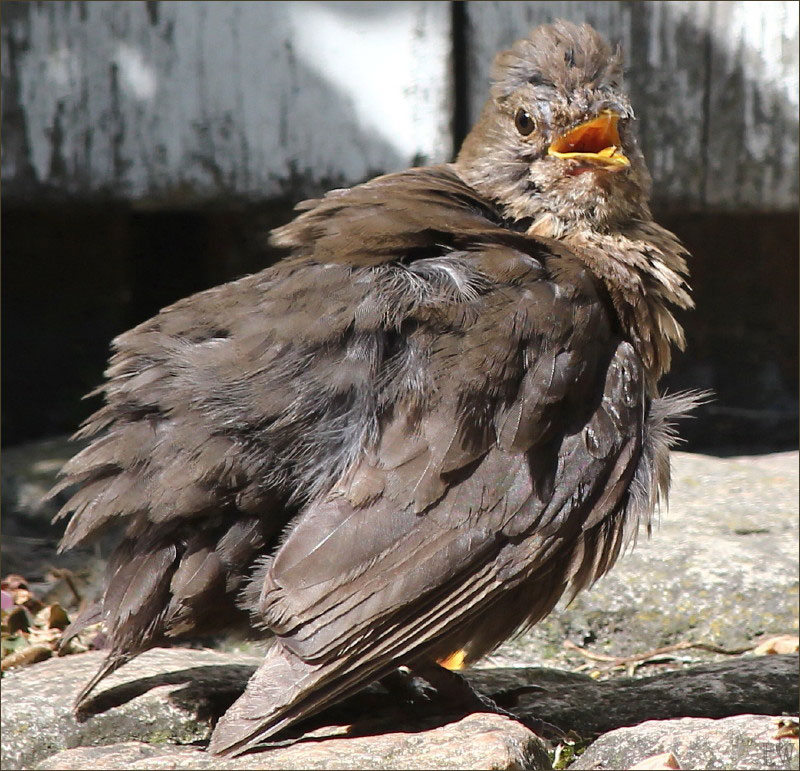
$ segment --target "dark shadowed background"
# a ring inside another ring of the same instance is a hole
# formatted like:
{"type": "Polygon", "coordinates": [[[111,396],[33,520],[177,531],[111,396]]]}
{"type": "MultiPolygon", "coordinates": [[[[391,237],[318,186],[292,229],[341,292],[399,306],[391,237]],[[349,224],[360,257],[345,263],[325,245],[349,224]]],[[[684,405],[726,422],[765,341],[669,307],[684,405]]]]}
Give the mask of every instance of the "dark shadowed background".
{"type": "Polygon", "coordinates": [[[713,387],[717,399],[682,429],[691,449],[720,453],[768,451],[798,446],[798,2],[395,2],[287,2],[283,3],[127,1],[30,3],[7,0],[2,4],[2,438],[5,446],[72,431],[97,404],[80,398],[100,382],[111,338],[182,296],[262,268],[275,259],[264,239],[270,228],[287,221],[297,200],[406,166],[450,160],[486,96],[491,58],[536,24],[562,17],[591,23],[625,49],[628,87],[638,114],[640,139],[654,178],[653,208],[659,221],[678,234],[690,250],[696,311],[683,315],[689,350],[677,358],[667,388],[713,387]]]}

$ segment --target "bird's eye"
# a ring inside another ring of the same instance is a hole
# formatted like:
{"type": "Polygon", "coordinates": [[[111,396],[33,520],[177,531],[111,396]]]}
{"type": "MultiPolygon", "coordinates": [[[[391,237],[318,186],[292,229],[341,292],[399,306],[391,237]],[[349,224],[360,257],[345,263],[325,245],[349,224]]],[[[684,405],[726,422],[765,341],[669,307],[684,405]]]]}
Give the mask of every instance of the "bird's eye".
{"type": "Polygon", "coordinates": [[[519,133],[524,136],[528,136],[535,129],[535,122],[528,112],[522,108],[517,110],[515,117],[515,126],[519,133]]]}

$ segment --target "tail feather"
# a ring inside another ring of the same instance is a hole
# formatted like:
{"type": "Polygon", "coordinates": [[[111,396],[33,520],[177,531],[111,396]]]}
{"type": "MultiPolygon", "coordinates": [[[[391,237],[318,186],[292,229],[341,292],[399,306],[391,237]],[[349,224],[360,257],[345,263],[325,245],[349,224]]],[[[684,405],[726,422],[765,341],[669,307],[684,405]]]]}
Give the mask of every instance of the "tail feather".
{"type": "Polygon", "coordinates": [[[108,655],[95,674],[85,685],[76,697],[73,703],[73,710],[76,714],[82,710],[84,703],[95,688],[101,681],[137,656],[141,651],[132,652],[112,651],[108,655]]]}
{"type": "Polygon", "coordinates": [[[71,640],[78,635],[83,632],[85,628],[91,625],[102,621],[103,616],[102,611],[102,607],[100,603],[94,603],[86,606],[79,614],[65,629],[62,634],[59,644],[59,653],[63,653],[71,640]]]}
{"type": "Polygon", "coordinates": [[[462,620],[467,624],[488,595],[491,572],[488,567],[458,586],[458,597],[439,598],[430,608],[419,607],[416,615],[405,624],[388,626],[361,655],[336,657],[326,662],[308,663],[276,641],[267,653],[265,660],[251,677],[244,692],[222,717],[215,727],[208,750],[214,754],[234,756],[244,753],[283,729],[344,699],[396,669],[399,661],[413,661],[429,641],[441,637],[446,627],[452,628],[452,613],[455,606],[463,611],[462,620]]]}
{"type": "Polygon", "coordinates": [[[292,721],[291,707],[303,690],[322,678],[324,665],[309,665],[276,643],[268,652],[264,661],[250,679],[244,692],[220,719],[211,736],[209,751],[221,755],[238,755],[250,749],[259,741],[287,726],[292,721]]]}
{"type": "Polygon", "coordinates": [[[232,756],[244,753],[283,729],[303,718],[308,717],[358,691],[369,681],[383,676],[394,668],[393,663],[369,661],[366,674],[363,666],[343,670],[342,663],[312,664],[305,662],[276,642],[268,652],[264,661],[250,679],[244,692],[220,719],[213,732],[208,749],[212,754],[232,756]]]}

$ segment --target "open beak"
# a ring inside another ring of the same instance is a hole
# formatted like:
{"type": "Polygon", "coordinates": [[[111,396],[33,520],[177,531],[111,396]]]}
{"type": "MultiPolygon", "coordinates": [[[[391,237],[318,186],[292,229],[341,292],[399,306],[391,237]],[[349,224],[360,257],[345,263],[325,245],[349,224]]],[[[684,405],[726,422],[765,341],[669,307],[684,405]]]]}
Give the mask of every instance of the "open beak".
{"type": "Polygon", "coordinates": [[[606,109],[595,118],[577,126],[555,140],[548,148],[548,154],[559,158],[576,160],[619,169],[630,166],[630,161],[620,150],[621,142],[617,126],[620,117],[612,111],[606,109]]]}

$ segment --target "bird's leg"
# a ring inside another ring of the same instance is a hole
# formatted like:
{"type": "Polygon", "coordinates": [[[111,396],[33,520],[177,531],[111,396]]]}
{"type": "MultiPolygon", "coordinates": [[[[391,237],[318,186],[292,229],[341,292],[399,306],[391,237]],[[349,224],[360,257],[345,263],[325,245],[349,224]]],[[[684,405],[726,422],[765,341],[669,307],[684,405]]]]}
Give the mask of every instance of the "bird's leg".
{"type": "Polygon", "coordinates": [[[429,703],[434,689],[426,680],[410,671],[403,666],[391,672],[380,680],[381,684],[394,696],[409,704],[414,705],[422,703],[429,703]]]}
{"type": "Polygon", "coordinates": [[[432,686],[443,701],[460,709],[493,713],[505,716],[523,724],[539,736],[549,739],[565,737],[564,732],[554,725],[530,716],[519,716],[501,707],[493,699],[475,691],[465,678],[456,672],[432,662],[416,666],[414,671],[432,686]]]}
{"type": "Polygon", "coordinates": [[[512,717],[513,715],[500,707],[490,698],[479,693],[474,689],[463,676],[436,663],[430,663],[416,669],[417,673],[434,688],[442,701],[457,707],[475,711],[487,711],[512,717]]]}

